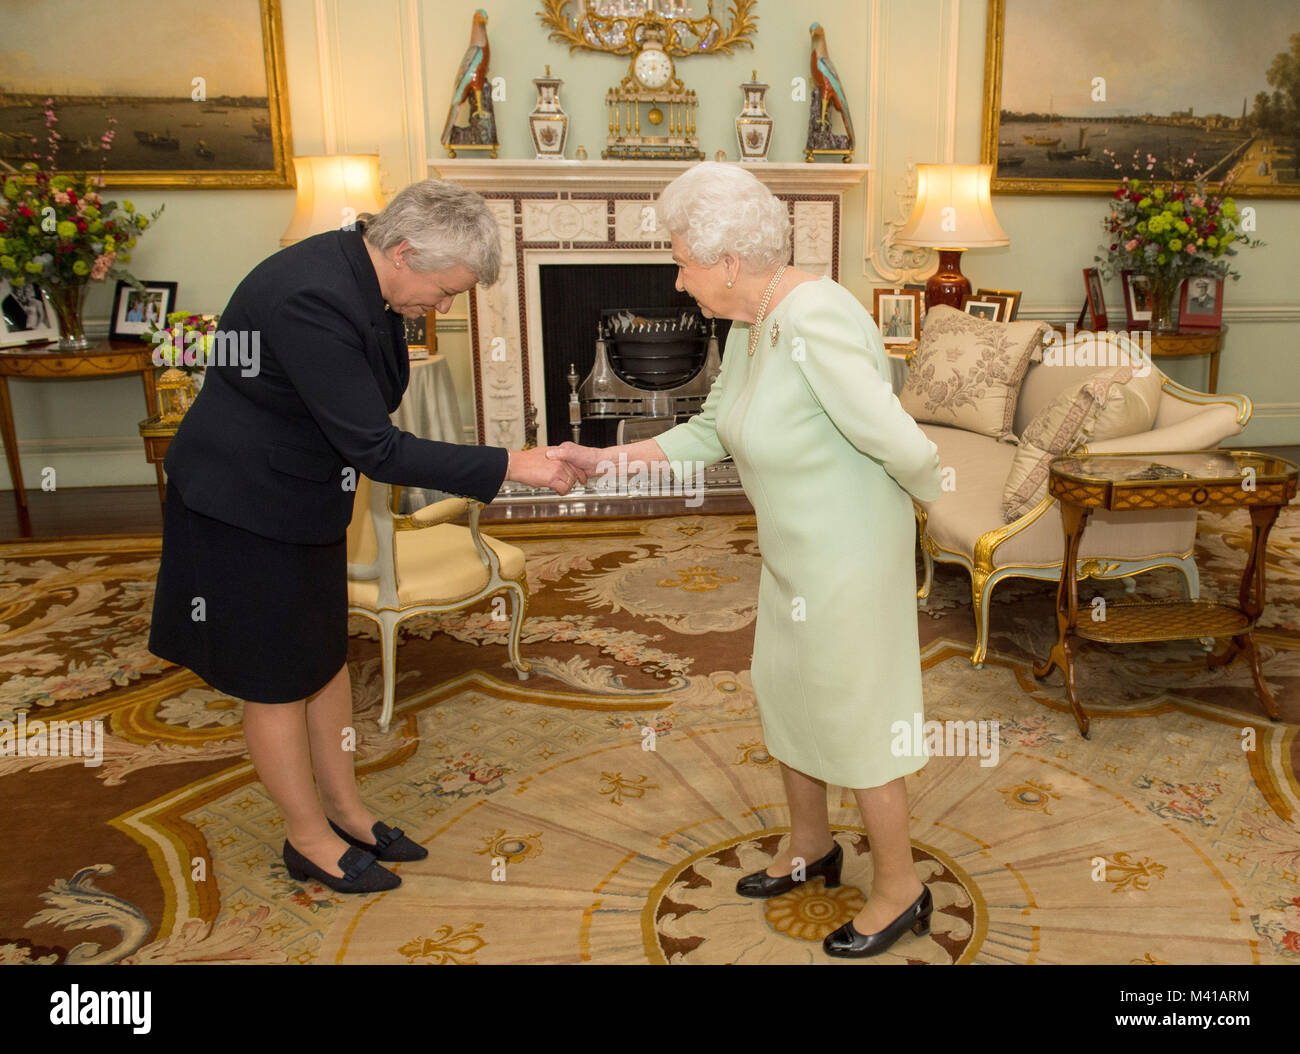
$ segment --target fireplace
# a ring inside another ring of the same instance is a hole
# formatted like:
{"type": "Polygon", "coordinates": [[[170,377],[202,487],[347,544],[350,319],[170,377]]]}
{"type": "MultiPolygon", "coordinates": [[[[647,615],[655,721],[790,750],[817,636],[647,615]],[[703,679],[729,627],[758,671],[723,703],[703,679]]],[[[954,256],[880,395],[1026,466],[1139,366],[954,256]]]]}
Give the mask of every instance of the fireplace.
{"type": "Polygon", "coordinates": [[[543,420],[549,443],[573,439],[571,403],[579,396],[580,443],[605,447],[616,442],[618,422],[624,418],[666,415],[682,420],[697,412],[717,371],[705,371],[711,334],[721,348],[731,324],[727,320],[711,327],[688,295],[675,290],[676,268],[673,264],[623,264],[611,261],[597,264],[543,264],[539,269],[543,404],[538,405],[539,426],[543,420]]]}

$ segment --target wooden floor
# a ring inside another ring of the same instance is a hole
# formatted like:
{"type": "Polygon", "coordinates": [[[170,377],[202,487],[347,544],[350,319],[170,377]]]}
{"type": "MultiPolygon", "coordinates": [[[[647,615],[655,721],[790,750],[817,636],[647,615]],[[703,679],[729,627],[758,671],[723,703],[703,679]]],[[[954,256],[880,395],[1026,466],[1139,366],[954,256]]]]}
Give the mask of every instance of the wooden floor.
{"type": "MultiPolygon", "coordinates": [[[[157,487],[147,485],[64,489],[50,493],[28,489],[27,496],[34,539],[107,534],[161,534],[162,516],[157,487]]],[[[679,515],[686,513],[752,513],[752,506],[742,494],[707,498],[698,509],[686,509],[682,497],[639,500],[631,499],[553,503],[494,505],[485,508],[482,520],[515,522],[573,518],[592,519],[679,515]]],[[[19,519],[12,492],[0,492],[0,540],[20,539],[19,519]]],[[[1300,446],[1257,448],[1300,463],[1300,446]]]]}

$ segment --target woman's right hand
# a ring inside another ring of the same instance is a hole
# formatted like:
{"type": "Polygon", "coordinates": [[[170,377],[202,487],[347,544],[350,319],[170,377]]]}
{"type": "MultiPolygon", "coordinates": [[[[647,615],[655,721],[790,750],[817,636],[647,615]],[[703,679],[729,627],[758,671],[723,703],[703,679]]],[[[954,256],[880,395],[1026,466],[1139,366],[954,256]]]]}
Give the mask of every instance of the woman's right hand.
{"type": "Polygon", "coordinates": [[[564,495],[577,483],[585,483],[589,474],[582,466],[565,459],[550,456],[555,447],[536,447],[527,450],[509,451],[506,480],[553,489],[557,494],[564,495]]]}

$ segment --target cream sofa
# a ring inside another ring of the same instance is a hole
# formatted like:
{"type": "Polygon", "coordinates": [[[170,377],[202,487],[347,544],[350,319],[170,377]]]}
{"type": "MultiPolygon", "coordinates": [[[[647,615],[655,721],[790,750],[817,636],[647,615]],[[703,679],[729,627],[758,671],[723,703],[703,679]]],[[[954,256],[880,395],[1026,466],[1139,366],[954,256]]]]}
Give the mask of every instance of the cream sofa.
{"type": "MultiPolygon", "coordinates": [[[[924,580],[917,594],[923,605],[931,587],[934,561],[957,563],[969,572],[977,641],[970,660],[979,668],[987,652],[989,601],[995,585],[1013,575],[1058,583],[1064,544],[1058,501],[1048,495],[1013,522],[1004,522],[1002,506],[1004,484],[1017,451],[1016,445],[959,428],[920,423],[923,430],[939,448],[941,466],[952,469],[957,486],[931,502],[914,501],[924,566],[924,580]]],[[[1181,571],[1189,600],[1199,597],[1199,578],[1193,558],[1197,513],[1196,509],[1121,513],[1093,512],[1081,542],[1077,577],[1124,578],[1131,590],[1133,575],[1165,565],[1181,571]]],[[[1162,375],[1160,401],[1151,431],[1093,442],[1076,450],[1093,453],[1144,452],[1208,449],[1241,432],[1253,412],[1250,399],[1243,395],[1198,393],[1162,375]]],[[[1077,387],[1107,367],[1030,363],[1021,384],[1012,429],[1019,438],[1031,420],[1064,389],[1077,387]]]]}

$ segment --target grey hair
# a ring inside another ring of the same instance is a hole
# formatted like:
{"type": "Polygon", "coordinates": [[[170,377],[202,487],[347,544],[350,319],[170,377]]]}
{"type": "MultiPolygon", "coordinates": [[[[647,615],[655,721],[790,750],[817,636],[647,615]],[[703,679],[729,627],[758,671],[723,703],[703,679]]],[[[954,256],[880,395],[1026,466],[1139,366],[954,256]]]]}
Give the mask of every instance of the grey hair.
{"type": "Polygon", "coordinates": [[[658,222],[672,234],[682,237],[691,256],[704,266],[713,266],[724,253],[734,253],[748,269],[769,270],[789,261],[791,226],[786,205],[766,188],[752,173],[732,163],[700,162],[669,183],[660,194],[656,208],[658,222]]]}
{"type": "Polygon", "coordinates": [[[399,192],[381,212],[370,217],[363,214],[357,218],[366,221],[365,240],[380,252],[391,250],[405,240],[412,246],[408,261],[412,269],[419,272],[442,271],[461,264],[474,274],[479,283],[491,285],[497,280],[500,264],[500,240],[497,223],[484,199],[475,192],[452,183],[427,179],[409,185],[399,192]]]}

